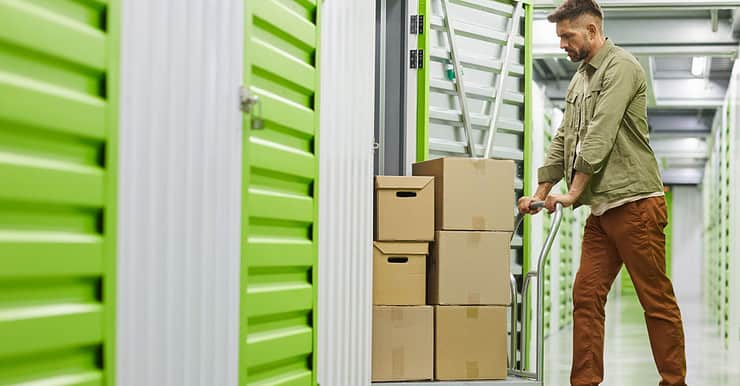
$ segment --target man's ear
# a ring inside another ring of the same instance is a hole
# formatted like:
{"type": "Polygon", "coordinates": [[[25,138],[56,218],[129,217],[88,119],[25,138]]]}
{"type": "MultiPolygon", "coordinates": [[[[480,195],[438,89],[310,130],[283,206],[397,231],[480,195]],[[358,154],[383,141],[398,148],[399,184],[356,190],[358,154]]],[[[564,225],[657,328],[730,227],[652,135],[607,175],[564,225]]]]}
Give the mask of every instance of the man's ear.
{"type": "Polygon", "coordinates": [[[599,28],[595,23],[591,22],[592,23],[588,23],[586,27],[589,34],[590,38],[595,39],[598,33],[599,29],[599,28]]]}

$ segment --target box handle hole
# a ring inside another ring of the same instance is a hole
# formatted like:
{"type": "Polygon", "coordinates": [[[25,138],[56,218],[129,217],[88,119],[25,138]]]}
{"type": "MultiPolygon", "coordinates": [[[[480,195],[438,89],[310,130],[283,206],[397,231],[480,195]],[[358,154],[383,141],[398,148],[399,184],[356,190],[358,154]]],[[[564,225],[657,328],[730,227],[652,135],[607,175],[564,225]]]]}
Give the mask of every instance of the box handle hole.
{"type": "Polygon", "coordinates": [[[389,257],[388,260],[389,263],[398,264],[403,264],[408,263],[408,257],[389,257]]]}
{"type": "Polygon", "coordinates": [[[410,198],[418,196],[416,192],[406,191],[398,191],[400,192],[396,192],[396,196],[402,198],[410,198]]]}

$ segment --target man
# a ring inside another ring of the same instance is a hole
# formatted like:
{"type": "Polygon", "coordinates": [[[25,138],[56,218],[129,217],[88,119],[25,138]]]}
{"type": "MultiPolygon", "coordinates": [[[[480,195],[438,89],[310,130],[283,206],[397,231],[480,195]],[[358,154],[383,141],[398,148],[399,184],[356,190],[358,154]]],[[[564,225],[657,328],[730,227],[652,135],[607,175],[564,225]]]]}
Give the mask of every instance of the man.
{"type": "Polygon", "coordinates": [[[684,386],[686,369],[683,326],[680,311],[674,295],[672,284],[665,271],[665,243],[664,228],[667,224],[667,211],[657,162],[649,144],[646,105],[646,83],[643,70],[634,57],[605,38],[603,31],[603,12],[595,0],[567,0],[547,18],[556,25],[561,46],[573,62],[582,62],[567,91],[564,120],[550,146],[545,164],[538,171],[539,186],[534,196],[521,198],[518,203],[520,212],[532,214],[538,211],[529,208],[534,200],[544,200],[546,208],[552,213],[557,202],[565,206],[590,205],[592,213],[586,222],[580,266],[573,288],[574,314],[574,333],[571,384],[575,386],[597,385],[603,381],[603,357],[605,306],[608,292],[623,263],[630,274],[645,314],[653,356],[662,379],[660,386],[684,386]],[[568,182],[569,192],[563,195],[548,195],[553,185],[563,178],[568,182]]]}

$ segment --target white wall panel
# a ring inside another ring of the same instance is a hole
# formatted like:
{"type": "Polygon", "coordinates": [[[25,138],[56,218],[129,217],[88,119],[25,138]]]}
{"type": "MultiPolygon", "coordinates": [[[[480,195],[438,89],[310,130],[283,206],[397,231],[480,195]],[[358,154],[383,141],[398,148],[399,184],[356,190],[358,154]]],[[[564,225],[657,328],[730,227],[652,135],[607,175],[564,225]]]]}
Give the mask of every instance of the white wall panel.
{"type": "Polygon", "coordinates": [[[238,88],[242,74],[243,0],[212,2],[201,0],[159,1],[122,0],[122,33],[119,212],[116,382],[122,386],[237,385],[239,263],[240,243],[241,115],[238,109],[238,88]]]}
{"type": "Polygon", "coordinates": [[[674,290],[679,301],[681,302],[700,301],[702,288],[701,277],[697,273],[702,272],[704,251],[703,242],[703,222],[694,220],[703,218],[703,203],[701,193],[697,187],[691,186],[675,186],[673,190],[672,259],[672,280],[674,284],[674,290]]]}
{"type": "Polygon", "coordinates": [[[374,72],[375,3],[370,1],[331,0],[323,3],[321,55],[321,98],[319,214],[319,311],[318,382],[323,386],[360,386],[369,384],[371,367],[372,269],[371,255],[372,241],[372,194],[374,110],[374,72]]]}

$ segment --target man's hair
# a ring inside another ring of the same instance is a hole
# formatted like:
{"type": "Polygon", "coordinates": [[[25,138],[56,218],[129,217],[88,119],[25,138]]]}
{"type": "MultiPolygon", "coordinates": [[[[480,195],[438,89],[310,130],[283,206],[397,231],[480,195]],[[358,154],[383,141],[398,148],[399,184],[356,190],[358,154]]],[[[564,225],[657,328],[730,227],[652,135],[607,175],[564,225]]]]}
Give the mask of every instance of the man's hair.
{"type": "Polygon", "coordinates": [[[560,6],[547,17],[547,20],[552,23],[556,23],[565,20],[572,20],[586,14],[589,14],[595,16],[601,20],[603,20],[604,16],[602,9],[595,0],[565,0],[560,6]]]}

